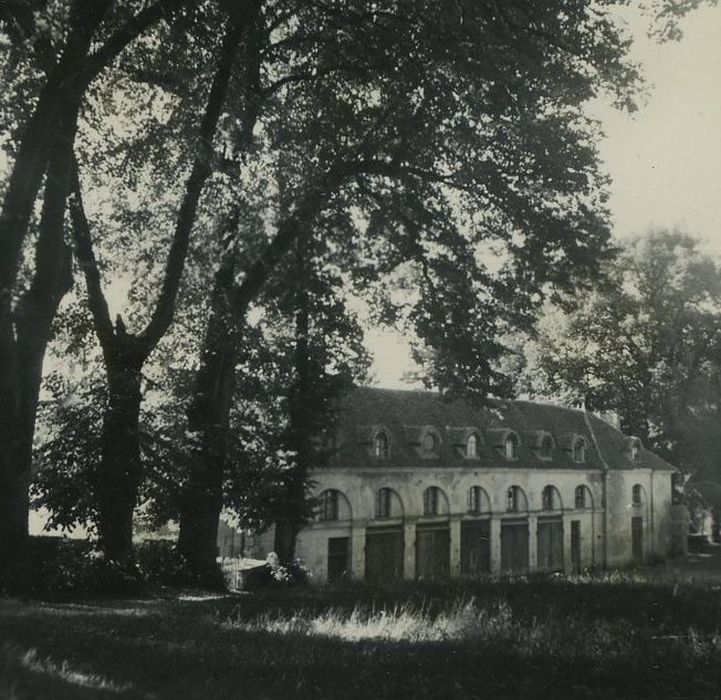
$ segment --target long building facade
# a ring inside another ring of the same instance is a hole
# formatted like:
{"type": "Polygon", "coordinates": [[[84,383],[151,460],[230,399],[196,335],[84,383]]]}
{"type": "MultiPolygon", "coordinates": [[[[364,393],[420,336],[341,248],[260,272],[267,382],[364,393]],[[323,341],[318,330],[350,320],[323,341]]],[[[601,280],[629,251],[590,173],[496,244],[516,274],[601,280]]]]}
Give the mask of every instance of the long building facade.
{"type": "MultiPolygon", "coordinates": [[[[478,410],[460,401],[445,402],[435,393],[359,388],[343,401],[328,464],[313,471],[313,491],[317,504],[316,517],[298,536],[297,553],[318,580],[332,582],[347,578],[375,581],[534,572],[579,572],[590,567],[614,567],[646,563],[669,555],[672,548],[672,483],[673,467],[610,423],[586,411],[521,401],[495,401],[488,407],[478,410]]],[[[252,539],[253,555],[262,556],[272,549],[272,531],[252,539]]]]}

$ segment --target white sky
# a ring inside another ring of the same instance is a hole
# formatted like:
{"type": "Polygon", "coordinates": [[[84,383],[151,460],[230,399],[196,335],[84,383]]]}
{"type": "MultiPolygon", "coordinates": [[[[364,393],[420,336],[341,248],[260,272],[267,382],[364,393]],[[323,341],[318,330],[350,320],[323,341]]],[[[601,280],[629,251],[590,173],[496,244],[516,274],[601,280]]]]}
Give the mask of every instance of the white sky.
{"type": "MultiPolygon", "coordinates": [[[[630,26],[636,38],[632,56],[643,65],[650,93],[640,110],[631,115],[617,111],[607,105],[596,105],[592,113],[602,121],[606,137],[600,145],[601,156],[613,181],[610,201],[616,237],[622,238],[655,227],[678,227],[703,239],[709,252],[721,257],[721,6],[698,9],[682,21],[683,38],[679,41],[660,44],[646,38],[643,22],[635,22],[630,26]]],[[[410,388],[401,376],[413,368],[407,343],[397,334],[372,330],[366,335],[369,346],[376,356],[373,367],[374,383],[385,387],[410,388]]]]}

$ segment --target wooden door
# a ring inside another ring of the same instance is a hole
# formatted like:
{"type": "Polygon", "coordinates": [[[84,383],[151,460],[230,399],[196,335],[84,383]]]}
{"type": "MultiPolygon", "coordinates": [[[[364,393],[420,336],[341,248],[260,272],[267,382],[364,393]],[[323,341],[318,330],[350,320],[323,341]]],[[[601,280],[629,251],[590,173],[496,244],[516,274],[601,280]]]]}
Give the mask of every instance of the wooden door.
{"type": "Polygon", "coordinates": [[[562,519],[556,519],[540,520],[539,518],[537,532],[537,565],[540,570],[549,571],[563,571],[563,524],[562,519]]]}
{"type": "Polygon", "coordinates": [[[416,526],[416,577],[430,579],[448,578],[450,569],[450,530],[448,525],[416,526]]]}
{"type": "Polygon", "coordinates": [[[581,546],[580,521],[576,520],[571,522],[571,557],[572,569],[574,573],[580,573],[582,569],[581,546]]]}
{"type": "Polygon", "coordinates": [[[643,534],[643,517],[632,517],[631,522],[632,546],[633,563],[637,565],[642,565],[644,561],[643,534]]]}
{"type": "Polygon", "coordinates": [[[345,579],[349,578],[350,566],[350,537],[334,537],[328,539],[327,579],[329,583],[333,583],[345,579]]]}
{"type": "Polygon", "coordinates": [[[403,530],[399,528],[383,528],[381,529],[368,529],[366,535],[365,564],[365,580],[372,582],[380,582],[403,578],[404,545],[403,530]]]}
{"type": "Polygon", "coordinates": [[[471,576],[479,576],[490,572],[490,547],[489,520],[462,521],[461,530],[461,574],[471,576]]]}
{"type": "Polygon", "coordinates": [[[504,572],[517,573],[528,573],[529,561],[529,537],[527,520],[521,521],[503,521],[501,527],[501,567],[504,572]]]}

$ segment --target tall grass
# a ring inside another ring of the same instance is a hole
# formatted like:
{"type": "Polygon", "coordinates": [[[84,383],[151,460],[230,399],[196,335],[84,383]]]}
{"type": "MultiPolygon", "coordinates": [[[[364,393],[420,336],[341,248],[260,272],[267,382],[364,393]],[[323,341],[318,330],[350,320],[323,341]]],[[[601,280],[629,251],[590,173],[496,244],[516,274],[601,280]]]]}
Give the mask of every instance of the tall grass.
{"type": "Polygon", "coordinates": [[[592,577],[491,581],[416,582],[384,587],[358,585],[336,588],[279,589],[231,596],[171,595],[158,599],[32,602],[0,600],[0,698],[19,700],[80,700],[100,698],[155,700],[282,700],[429,698],[544,700],[550,698],[716,700],[721,697],[721,590],[714,586],[648,583],[633,575],[610,574],[592,577]]]}

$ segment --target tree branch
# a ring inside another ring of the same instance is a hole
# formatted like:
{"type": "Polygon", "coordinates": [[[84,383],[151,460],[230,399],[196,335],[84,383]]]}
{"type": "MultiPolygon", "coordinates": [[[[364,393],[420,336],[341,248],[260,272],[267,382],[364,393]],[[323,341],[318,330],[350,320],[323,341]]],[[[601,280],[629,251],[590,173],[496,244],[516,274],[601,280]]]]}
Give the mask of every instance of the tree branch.
{"type": "Polygon", "coordinates": [[[76,160],[73,158],[70,176],[70,186],[71,196],[69,201],[72,224],[72,232],[76,257],[83,271],[85,279],[89,306],[98,336],[102,344],[112,341],[115,337],[115,332],[110,316],[108,304],[103,292],[100,275],[93,248],[91,232],[84,207],[76,160]]]}
{"type": "Polygon", "coordinates": [[[144,9],[130,19],[108,39],[102,47],[89,56],[84,67],[84,79],[89,82],[118,56],[126,47],[130,43],[147,29],[191,1],[192,0],[159,0],[156,3],[144,9]]]}
{"type": "Polygon", "coordinates": [[[198,204],[205,182],[212,171],[213,141],[217,125],[224,102],[240,39],[258,11],[258,3],[254,1],[252,12],[231,12],[221,50],[218,68],[214,77],[200,129],[198,149],[186,187],[186,191],[178,214],[175,231],[166,266],[161,292],[151,319],[139,338],[144,342],[150,351],[165,333],[172,322],[175,310],[176,301],[189,243],[190,233],[195,220],[198,204]]]}

